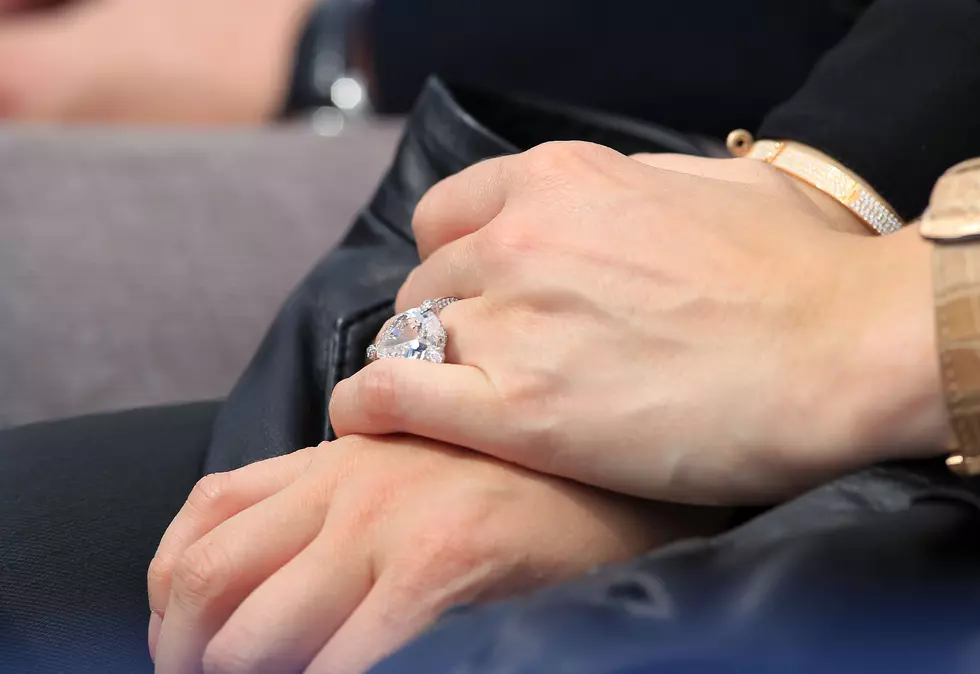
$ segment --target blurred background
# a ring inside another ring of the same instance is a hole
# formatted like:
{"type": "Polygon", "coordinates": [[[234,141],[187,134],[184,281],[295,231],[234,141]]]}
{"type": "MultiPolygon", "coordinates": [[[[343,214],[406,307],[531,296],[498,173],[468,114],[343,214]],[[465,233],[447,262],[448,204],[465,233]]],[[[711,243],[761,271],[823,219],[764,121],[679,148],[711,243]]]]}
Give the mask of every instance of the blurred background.
{"type": "Polygon", "coordinates": [[[429,74],[494,91],[515,92],[608,111],[703,135],[721,137],[733,127],[751,127],[798,88],[820,55],[841,38],[867,3],[859,0],[690,0],[684,4],[657,0],[323,0],[0,0],[0,426],[112,409],[225,396],[247,363],[283,298],[320,256],[336,244],[383,174],[416,94],[429,74]]]}

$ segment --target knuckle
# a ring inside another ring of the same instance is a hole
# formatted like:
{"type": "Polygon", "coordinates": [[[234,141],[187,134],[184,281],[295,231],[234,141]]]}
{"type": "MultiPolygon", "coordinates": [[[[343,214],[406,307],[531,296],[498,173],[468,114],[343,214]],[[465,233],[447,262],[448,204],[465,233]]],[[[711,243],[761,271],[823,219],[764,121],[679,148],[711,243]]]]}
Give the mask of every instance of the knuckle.
{"type": "Polygon", "coordinates": [[[619,153],[609,148],[593,143],[581,141],[551,141],[537,146],[525,152],[525,158],[531,171],[535,173],[554,176],[585,168],[593,168],[612,157],[622,157],[619,153]]]}
{"type": "Polygon", "coordinates": [[[152,593],[157,589],[168,586],[173,568],[172,560],[168,557],[157,554],[151,561],[147,570],[147,581],[148,587],[152,593]]]}
{"type": "Polygon", "coordinates": [[[440,212],[439,204],[441,200],[440,195],[444,189],[445,181],[442,181],[425,192],[415,207],[411,223],[412,230],[417,237],[421,234],[425,234],[433,223],[437,220],[440,212]]]}
{"type": "Polygon", "coordinates": [[[578,161],[580,149],[573,143],[557,141],[552,141],[537,146],[527,151],[524,156],[527,167],[536,177],[547,177],[562,173],[568,169],[571,164],[578,161]]]}
{"type": "Polygon", "coordinates": [[[484,248],[482,252],[490,262],[507,263],[518,261],[524,256],[539,248],[541,236],[537,230],[528,224],[530,217],[523,217],[517,213],[499,217],[486,227],[483,239],[484,248]]]}
{"type": "Polygon", "coordinates": [[[204,476],[196,483],[188,497],[187,502],[194,509],[204,512],[221,507],[230,497],[232,490],[230,473],[215,473],[204,476]]]}
{"type": "Polygon", "coordinates": [[[364,370],[364,376],[360,378],[358,402],[362,410],[371,423],[384,423],[395,418],[399,403],[398,386],[398,378],[390,360],[382,360],[372,364],[364,370]]]}
{"type": "Polygon", "coordinates": [[[349,380],[343,380],[334,387],[328,405],[328,417],[335,433],[339,436],[343,436],[349,434],[350,419],[348,419],[348,412],[356,408],[350,404],[351,388],[349,380]]]}
{"type": "Polygon", "coordinates": [[[231,571],[230,564],[217,545],[203,541],[190,546],[174,567],[172,590],[174,598],[180,601],[187,607],[202,608],[221,595],[229,582],[231,571]]]}
{"type": "Polygon", "coordinates": [[[430,228],[431,218],[429,215],[429,208],[425,205],[427,201],[428,192],[417,205],[411,220],[411,230],[416,242],[427,239],[430,228]]]}

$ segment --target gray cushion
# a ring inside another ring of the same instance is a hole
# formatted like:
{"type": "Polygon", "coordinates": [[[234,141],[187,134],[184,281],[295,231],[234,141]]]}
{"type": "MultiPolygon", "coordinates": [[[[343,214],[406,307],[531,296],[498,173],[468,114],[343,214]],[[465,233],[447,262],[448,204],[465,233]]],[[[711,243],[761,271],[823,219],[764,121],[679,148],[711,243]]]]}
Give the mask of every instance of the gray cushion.
{"type": "Polygon", "coordinates": [[[335,244],[373,189],[389,160],[400,129],[395,122],[354,125],[337,138],[322,138],[303,127],[241,131],[112,130],[87,128],[0,127],[0,425],[157,403],[224,396],[245,366],[282,299],[321,254],[335,244]]]}

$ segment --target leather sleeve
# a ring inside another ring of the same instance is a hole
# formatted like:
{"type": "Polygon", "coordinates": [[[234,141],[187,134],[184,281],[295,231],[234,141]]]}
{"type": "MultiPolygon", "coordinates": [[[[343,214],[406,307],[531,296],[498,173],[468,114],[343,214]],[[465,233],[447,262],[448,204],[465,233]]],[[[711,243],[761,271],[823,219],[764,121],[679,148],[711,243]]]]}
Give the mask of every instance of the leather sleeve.
{"type": "Polygon", "coordinates": [[[759,137],[796,140],[814,147],[834,157],[866,180],[908,220],[918,216],[925,209],[932,186],[947,168],[964,159],[980,155],[980,0],[878,0],[861,18],[844,40],[820,60],[801,89],[767,116],[758,132],[759,137]]]}

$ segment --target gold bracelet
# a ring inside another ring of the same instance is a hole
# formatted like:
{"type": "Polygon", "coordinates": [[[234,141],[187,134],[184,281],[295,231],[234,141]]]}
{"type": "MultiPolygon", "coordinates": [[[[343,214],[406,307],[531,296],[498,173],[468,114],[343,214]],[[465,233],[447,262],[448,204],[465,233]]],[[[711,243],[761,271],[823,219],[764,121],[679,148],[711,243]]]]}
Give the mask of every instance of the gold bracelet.
{"type": "Polygon", "coordinates": [[[869,185],[856,175],[828,156],[808,146],[791,141],[760,140],[756,142],[750,133],[742,128],[729,133],[726,143],[730,152],[737,157],[744,157],[763,161],[822,191],[842,204],[877,233],[883,235],[893,233],[902,228],[905,224],[892,207],[869,185]]]}

